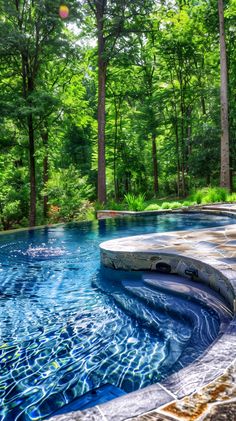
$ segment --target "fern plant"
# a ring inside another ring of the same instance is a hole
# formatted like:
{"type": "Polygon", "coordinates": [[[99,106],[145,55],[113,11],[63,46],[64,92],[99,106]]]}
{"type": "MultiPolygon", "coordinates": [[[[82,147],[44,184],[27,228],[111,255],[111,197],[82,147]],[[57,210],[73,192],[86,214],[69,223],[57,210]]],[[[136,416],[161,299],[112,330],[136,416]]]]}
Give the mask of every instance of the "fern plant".
{"type": "Polygon", "coordinates": [[[127,206],[128,210],[133,211],[143,211],[145,208],[145,196],[144,194],[140,194],[136,196],[133,194],[128,193],[128,194],[125,195],[125,199],[124,201],[127,206]]]}

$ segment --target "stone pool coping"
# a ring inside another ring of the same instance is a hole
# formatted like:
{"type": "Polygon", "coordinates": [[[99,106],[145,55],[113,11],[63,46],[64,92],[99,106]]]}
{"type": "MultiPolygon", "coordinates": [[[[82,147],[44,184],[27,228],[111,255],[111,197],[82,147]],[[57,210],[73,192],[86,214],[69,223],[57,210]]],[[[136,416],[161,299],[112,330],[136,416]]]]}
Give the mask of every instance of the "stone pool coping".
{"type": "MultiPolygon", "coordinates": [[[[226,226],[200,230],[144,235],[124,238],[105,242],[101,244],[101,260],[104,265],[115,269],[136,270],[156,270],[156,263],[163,262],[170,264],[173,272],[186,276],[185,269],[195,270],[195,280],[200,280],[220,293],[234,312],[234,316],[221,337],[216,339],[203,355],[188,366],[173,374],[165,380],[161,382],[89,409],[51,418],[55,421],[79,420],[84,421],[118,421],[129,420],[140,421],[183,420],[190,421],[200,419],[217,420],[217,413],[234,413],[236,401],[236,390],[235,386],[236,372],[236,256],[236,224],[231,224],[226,226]]],[[[236,210],[231,207],[230,211],[219,209],[202,209],[210,213],[219,214],[226,211],[228,216],[236,216],[236,210]]],[[[236,419],[228,417],[228,421],[236,419]]]]}
{"type": "Polygon", "coordinates": [[[96,215],[98,220],[114,218],[120,218],[130,216],[130,217],[137,216],[150,216],[162,214],[190,213],[205,213],[223,216],[236,217],[236,202],[234,203],[226,203],[203,205],[184,206],[176,209],[162,209],[150,211],[132,211],[120,210],[122,211],[116,210],[97,210],[96,215]]]}

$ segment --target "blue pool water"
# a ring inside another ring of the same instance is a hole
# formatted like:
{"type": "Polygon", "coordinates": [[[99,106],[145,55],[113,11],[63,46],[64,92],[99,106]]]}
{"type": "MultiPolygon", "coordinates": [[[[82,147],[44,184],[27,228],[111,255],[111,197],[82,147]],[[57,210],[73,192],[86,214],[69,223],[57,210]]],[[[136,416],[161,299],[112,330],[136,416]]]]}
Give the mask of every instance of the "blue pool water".
{"type": "MultiPolygon", "coordinates": [[[[155,314],[155,323],[148,323],[148,308],[129,296],[123,303],[98,286],[101,279],[100,272],[99,243],[109,239],[139,234],[217,226],[235,222],[229,218],[195,214],[185,215],[161,215],[153,217],[107,220],[17,232],[0,236],[0,414],[0,419],[5,421],[20,420],[40,420],[48,417],[63,406],[89,391],[107,383],[117,386],[127,392],[143,387],[160,379],[172,369],[175,361],[170,359],[170,338],[172,345],[178,344],[178,357],[188,342],[192,331],[192,325],[181,318],[174,320],[173,316],[160,312],[155,314]],[[129,300],[137,313],[132,314],[127,310],[126,305],[129,300]],[[159,322],[161,329],[155,328],[159,322]]],[[[204,309],[206,317],[213,318],[213,324],[217,335],[218,321],[216,316],[204,309]]]]}

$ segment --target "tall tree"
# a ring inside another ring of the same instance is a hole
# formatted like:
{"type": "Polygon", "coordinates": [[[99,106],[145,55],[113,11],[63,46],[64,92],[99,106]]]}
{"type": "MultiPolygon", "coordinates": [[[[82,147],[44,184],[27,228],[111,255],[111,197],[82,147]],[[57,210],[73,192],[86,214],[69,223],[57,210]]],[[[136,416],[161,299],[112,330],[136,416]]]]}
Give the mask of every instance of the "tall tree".
{"type": "Polygon", "coordinates": [[[104,34],[104,21],[106,10],[107,4],[107,0],[100,0],[94,1],[88,0],[90,7],[94,11],[96,19],[97,33],[98,55],[98,124],[98,181],[97,185],[98,191],[98,201],[102,203],[106,202],[106,175],[105,152],[105,109],[106,87],[106,73],[108,61],[105,55],[105,46],[106,40],[104,34]]]}
{"type": "Polygon", "coordinates": [[[229,135],[228,105],[228,86],[227,65],[227,61],[224,22],[224,5],[223,0],[218,0],[219,23],[220,37],[220,68],[221,84],[220,88],[221,110],[221,164],[220,185],[231,190],[230,171],[230,158],[229,135]]]}
{"type": "MultiPolygon", "coordinates": [[[[106,86],[107,68],[110,60],[117,53],[116,48],[117,41],[123,37],[135,32],[143,31],[136,25],[141,23],[139,17],[144,18],[148,12],[148,8],[155,2],[151,0],[128,0],[129,1],[122,0],[115,2],[107,0],[87,0],[91,10],[94,14],[96,19],[98,58],[98,201],[102,203],[106,202],[106,171],[105,148],[105,124],[106,86]]],[[[127,47],[127,43],[123,44],[121,42],[117,50],[120,52],[124,46],[127,47]]]]}

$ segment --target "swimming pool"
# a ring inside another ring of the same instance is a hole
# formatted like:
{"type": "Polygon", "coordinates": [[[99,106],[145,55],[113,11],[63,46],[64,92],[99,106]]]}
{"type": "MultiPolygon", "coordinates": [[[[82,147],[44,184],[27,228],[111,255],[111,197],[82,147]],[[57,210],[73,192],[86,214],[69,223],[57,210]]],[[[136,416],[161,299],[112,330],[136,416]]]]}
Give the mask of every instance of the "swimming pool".
{"type": "MultiPolygon", "coordinates": [[[[173,359],[166,365],[166,335],[154,325],[141,324],[139,318],[125,309],[125,304],[117,301],[113,294],[105,293],[99,286],[100,276],[99,243],[109,239],[138,234],[198,228],[211,227],[234,222],[231,218],[194,214],[184,214],[107,220],[26,231],[22,231],[0,236],[0,303],[0,356],[1,360],[0,391],[0,412],[2,420],[31,420],[44,419],[69,402],[89,391],[106,383],[112,384],[128,392],[159,380],[161,376],[167,375],[174,363],[173,359]]],[[[183,350],[191,334],[192,325],[180,319],[175,319],[170,315],[160,312],[156,317],[162,318],[162,327],[177,336],[183,350]]],[[[219,322],[216,315],[212,313],[205,316],[212,321],[216,335],[219,322]]]]}

